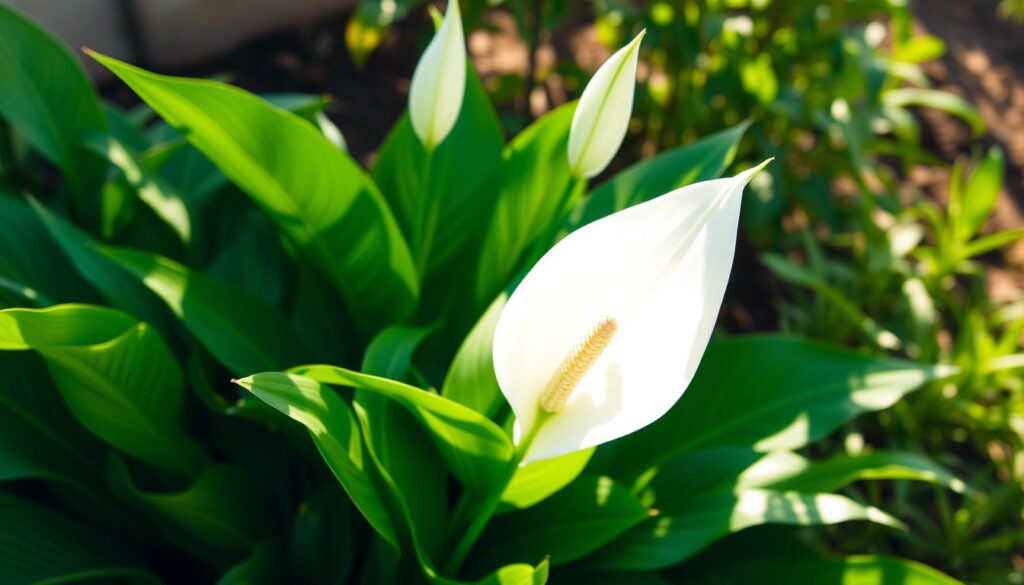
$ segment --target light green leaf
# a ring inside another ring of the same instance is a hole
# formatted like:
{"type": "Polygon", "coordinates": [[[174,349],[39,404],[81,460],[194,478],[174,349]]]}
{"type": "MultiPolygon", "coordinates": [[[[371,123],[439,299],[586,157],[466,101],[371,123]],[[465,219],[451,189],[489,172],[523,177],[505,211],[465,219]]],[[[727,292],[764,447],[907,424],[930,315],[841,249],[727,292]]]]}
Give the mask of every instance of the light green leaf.
{"type": "Polygon", "coordinates": [[[509,437],[492,422],[475,411],[440,396],[400,382],[368,375],[332,366],[314,365],[293,368],[290,372],[327,384],[334,384],[377,392],[398,402],[415,414],[430,430],[443,456],[455,475],[472,491],[485,494],[503,477],[513,457],[514,449],[509,437]]]}
{"type": "Polygon", "coordinates": [[[720,341],[709,346],[696,375],[685,394],[667,414],[651,425],[621,440],[615,448],[615,468],[624,475],[638,474],[649,467],[669,460],[681,453],[711,446],[738,446],[765,452],[783,449],[796,449],[824,436],[861,413],[888,408],[903,396],[929,381],[953,372],[952,368],[919,364],[901,360],[863,355],[809,341],[781,336],[751,336],[720,341]]]}
{"type": "Polygon", "coordinates": [[[516,272],[531,246],[560,220],[560,216],[566,204],[579,196],[584,184],[571,178],[567,155],[568,134],[576,103],[572,102],[546,114],[514,138],[505,149],[501,172],[501,185],[493,217],[486,233],[477,267],[474,298],[476,306],[483,307],[502,291],[516,272]]]}
{"type": "Polygon", "coordinates": [[[355,505],[379,534],[393,546],[397,547],[398,538],[386,505],[366,470],[367,463],[357,421],[349,406],[332,390],[311,379],[300,376],[281,373],[265,373],[248,377],[237,382],[265,402],[307,428],[325,461],[355,505]]]}
{"type": "Polygon", "coordinates": [[[807,462],[803,468],[787,477],[778,477],[772,481],[759,482],[760,486],[778,490],[788,490],[806,492],[818,492],[835,491],[855,481],[862,480],[900,479],[924,481],[947,487],[956,492],[969,492],[966,484],[946,469],[925,456],[917,453],[896,451],[880,451],[861,455],[840,455],[824,461],[807,462]]]}
{"type": "Polygon", "coordinates": [[[504,400],[494,373],[492,350],[493,336],[498,320],[508,298],[507,294],[502,293],[494,301],[470,332],[459,348],[446,375],[442,388],[442,396],[464,405],[488,417],[493,416],[504,400]]]}
{"type": "Polygon", "coordinates": [[[104,56],[93,55],[130,86],[169,123],[184,130],[188,139],[259,205],[295,243],[305,256],[329,277],[365,333],[373,333],[388,323],[403,319],[410,312],[418,294],[417,278],[410,253],[397,225],[375,185],[346,154],[342,153],[309,123],[246,92],[218,82],[160,76],[104,56]]]}
{"type": "Polygon", "coordinates": [[[966,181],[962,193],[962,198],[955,213],[952,200],[950,204],[950,213],[955,223],[956,235],[960,241],[967,241],[980,230],[991,214],[1002,189],[1004,176],[1004,166],[1002,149],[993,146],[979,163],[966,181]]]}
{"type": "Polygon", "coordinates": [[[819,494],[750,489],[737,494],[721,493],[695,499],[671,514],[653,518],[617,539],[593,557],[593,561],[602,568],[632,570],[658,570],[685,560],[716,540],[728,534],[761,524],[779,524],[805,526],[834,524],[855,520],[864,520],[899,528],[904,527],[899,521],[874,507],[862,505],[844,496],[832,494],[819,494]]]}
{"type": "Polygon", "coordinates": [[[141,562],[131,548],[109,533],[98,531],[65,515],[10,495],[0,494],[0,541],[0,582],[14,584],[32,583],[39,584],[105,580],[152,584],[160,583],[159,579],[145,571],[141,562]]]}
{"type": "Polygon", "coordinates": [[[568,485],[580,475],[590,460],[595,448],[589,448],[545,460],[531,462],[517,469],[511,481],[502,494],[501,501],[514,509],[528,508],[542,501],[568,485]]]}
{"type": "Polygon", "coordinates": [[[150,173],[140,160],[140,155],[132,151],[124,144],[114,137],[95,134],[83,138],[83,144],[107,160],[121,171],[123,178],[141,200],[153,210],[178,236],[182,242],[189,243],[192,235],[192,223],[187,206],[180,195],[158,175],[150,173]]]}
{"type": "Polygon", "coordinates": [[[473,560],[474,566],[486,562],[492,564],[510,561],[533,561],[549,556],[553,565],[563,564],[586,556],[638,524],[648,517],[648,509],[642,505],[624,488],[609,478],[584,475],[551,497],[531,508],[495,518],[488,527],[479,550],[492,551],[492,555],[481,553],[473,560]]]}
{"type": "Polygon", "coordinates": [[[206,459],[202,448],[186,435],[181,425],[181,412],[184,387],[182,375],[171,353],[158,333],[150,326],[116,310],[86,305],[60,305],[43,310],[11,309],[0,311],[0,350],[35,350],[42,355],[65,402],[82,425],[108,443],[155,466],[185,475],[193,475],[206,459]]]}
{"type": "Polygon", "coordinates": [[[106,132],[106,119],[95,91],[80,64],[60,42],[43,29],[7,5],[0,5],[0,77],[5,88],[0,94],[0,114],[36,148],[62,171],[64,179],[74,194],[80,211],[85,211],[87,198],[93,197],[105,167],[101,160],[82,148],[79,141],[90,132],[106,132]]]}
{"type": "Polygon", "coordinates": [[[886,105],[899,107],[916,106],[931,108],[940,110],[961,118],[970,125],[973,133],[976,137],[984,133],[986,125],[984,119],[975,107],[968,101],[956,95],[945,91],[923,88],[900,88],[887,91],[883,94],[883,101],[886,105]]]}
{"type": "Polygon", "coordinates": [[[282,369],[303,361],[309,355],[302,340],[282,314],[259,299],[231,285],[206,276],[171,260],[143,251],[104,247],[100,250],[163,300],[169,308],[209,351],[237,375],[260,370],[282,369]]]}
{"type": "Polygon", "coordinates": [[[993,251],[1024,238],[1024,227],[1002,231],[980,237],[974,240],[967,245],[964,250],[964,256],[969,258],[993,251]]]}

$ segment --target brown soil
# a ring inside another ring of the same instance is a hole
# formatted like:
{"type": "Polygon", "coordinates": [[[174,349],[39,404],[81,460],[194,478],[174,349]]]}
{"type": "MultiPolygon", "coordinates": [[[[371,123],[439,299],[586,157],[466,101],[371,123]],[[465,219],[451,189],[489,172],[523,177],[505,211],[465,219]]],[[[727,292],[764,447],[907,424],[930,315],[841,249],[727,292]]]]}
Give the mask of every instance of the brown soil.
{"type": "MultiPolygon", "coordinates": [[[[940,60],[925,64],[924,69],[938,88],[963,96],[978,107],[987,124],[987,134],[981,142],[986,145],[999,144],[1006,155],[1007,171],[1003,195],[998,202],[988,230],[1018,228],[1024,226],[1024,27],[999,18],[997,14],[998,0],[913,0],[919,31],[941,37],[947,44],[947,55],[940,60]]],[[[929,146],[946,160],[970,154],[977,146],[965,125],[937,110],[920,110],[929,146]]],[[[989,270],[989,292],[994,299],[1003,301],[1020,299],[1024,288],[1024,242],[1018,242],[996,257],[989,270]]],[[[911,182],[943,200],[948,189],[948,172],[919,168],[911,176],[911,182]]]]}

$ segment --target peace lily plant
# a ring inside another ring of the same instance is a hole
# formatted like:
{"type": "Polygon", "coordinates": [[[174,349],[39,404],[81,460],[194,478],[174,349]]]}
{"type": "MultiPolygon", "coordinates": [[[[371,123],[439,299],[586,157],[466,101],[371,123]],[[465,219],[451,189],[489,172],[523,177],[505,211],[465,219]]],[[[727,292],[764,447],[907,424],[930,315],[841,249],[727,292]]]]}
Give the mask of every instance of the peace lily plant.
{"type": "Polygon", "coordinates": [[[654,571],[680,564],[699,573],[704,548],[745,527],[777,521],[818,524],[857,520],[898,527],[901,523],[879,510],[835,492],[855,477],[919,479],[956,487],[935,463],[879,453],[823,465],[796,452],[862,412],[884,409],[937,374],[932,367],[772,336],[709,342],[732,266],[743,190],[765,163],[725,179],[748,124],[666,151],[591,185],[609,166],[629,130],[642,32],[609,57],[576,100],[552,110],[507,141],[490,97],[468,62],[458,3],[452,1],[412,76],[408,107],[366,170],[349,155],[317,96],[254,95],[217,81],[164,76],[91,52],[150,107],[129,115],[102,102],[71,54],[35,24],[0,3],[0,134],[11,128],[18,152],[1,151],[0,187],[0,455],[0,477],[46,482],[45,496],[0,492],[0,523],[19,555],[42,555],[0,570],[0,582],[67,581],[45,571],[71,565],[65,549],[83,552],[74,572],[157,583],[147,558],[185,559],[194,582],[544,583],[553,569],[568,582],[602,582],[607,572],[654,571]],[[33,181],[53,172],[6,172],[25,150],[60,173],[61,181],[33,181]],[[48,75],[20,66],[33,54],[48,75]],[[97,517],[111,534],[91,535],[97,517]],[[692,474],[723,481],[705,487],[692,474]],[[37,421],[56,421],[41,434],[37,421]]]}

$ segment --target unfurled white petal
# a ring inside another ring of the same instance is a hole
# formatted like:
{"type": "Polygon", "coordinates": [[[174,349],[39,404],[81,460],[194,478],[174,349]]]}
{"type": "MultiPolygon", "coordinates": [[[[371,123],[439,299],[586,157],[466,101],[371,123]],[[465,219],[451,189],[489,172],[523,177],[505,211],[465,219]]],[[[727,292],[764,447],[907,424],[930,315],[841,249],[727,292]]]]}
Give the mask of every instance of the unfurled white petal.
{"type": "Polygon", "coordinates": [[[411,81],[409,106],[411,123],[416,134],[426,150],[431,151],[448,135],[457,120],[464,96],[466,79],[466,52],[458,0],[449,0],[447,11],[443,22],[418,63],[411,81]]]}
{"type": "Polygon", "coordinates": [[[645,33],[643,30],[633,41],[613,54],[598,70],[585,88],[575,111],[571,126],[568,147],[569,164],[573,175],[579,178],[590,178],[600,173],[610,162],[620,147],[626,133],[633,106],[636,72],[640,43],[645,33]]]}
{"type": "Polygon", "coordinates": [[[540,396],[561,363],[598,323],[611,316],[618,326],[613,338],[572,392],[562,410],[545,418],[526,455],[526,461],[548,458],[603,443],[640,429],[660,417],[677,401],[691,380],[711,335],[731,271],[743,188],[760,167],[734,177],[698,183],[672,192],[594,222],[567,236],[540,259],[511,296],[498,322],[493,343],[494,366],[498,381],[517,418],[517,440],[536,423],[540,396]]]}

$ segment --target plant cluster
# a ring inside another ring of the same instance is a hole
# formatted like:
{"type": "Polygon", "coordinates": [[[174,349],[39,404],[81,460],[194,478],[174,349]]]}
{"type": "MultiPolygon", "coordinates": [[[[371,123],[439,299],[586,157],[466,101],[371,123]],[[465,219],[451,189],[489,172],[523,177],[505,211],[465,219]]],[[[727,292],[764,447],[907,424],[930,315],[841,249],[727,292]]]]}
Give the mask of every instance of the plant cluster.
{"type": "MultiPolygon", "coordinates": [[[[69,51],[22,15],[0,5],[0,518],[0,582],[23,583],[115,579],[128,582],[309,583],[777,582],[956,583],[934,567],[972,582],[1005,582],[1020,546],[1022,397],[1020,340],[1024,310],[987,303],[978,260],[1022,233],[981,234],[1003,180],[999,150],[953,167],[949,205],[900,198],[899,164],[937,163],[922,147],[909,105],[943,107],[979,124],[971,106],[929,89],[915,64],[942,51],[938,39],[910,37],[906,8],[881,2],[703,2],[597,5],[599,28],[618,49],[574,101],[553,109],[507,141],[492,99],[466,59],[459,3],[451,2],[412,78],[409,111],[394,127],[369,170],[352,160],[318,97],[290,94],[256,96],[220,82],[159,75],[93,54],[145,102],[129,112],[101,100],[69,51]],[[711,336],[732,261],[737,226],[786,286],[778,303],[780,334],[711,336]],[[882,14],[895,26],[887,49],[873,27],[849,23],[882,14]],[[845,201],[832,195],[842,179],[855,185],[845,201]],[[637,62],[648,69],[633,107],[637,62]]],[[[560,7],[543,3],[526,21],[548,22],[560,7]]]]}

